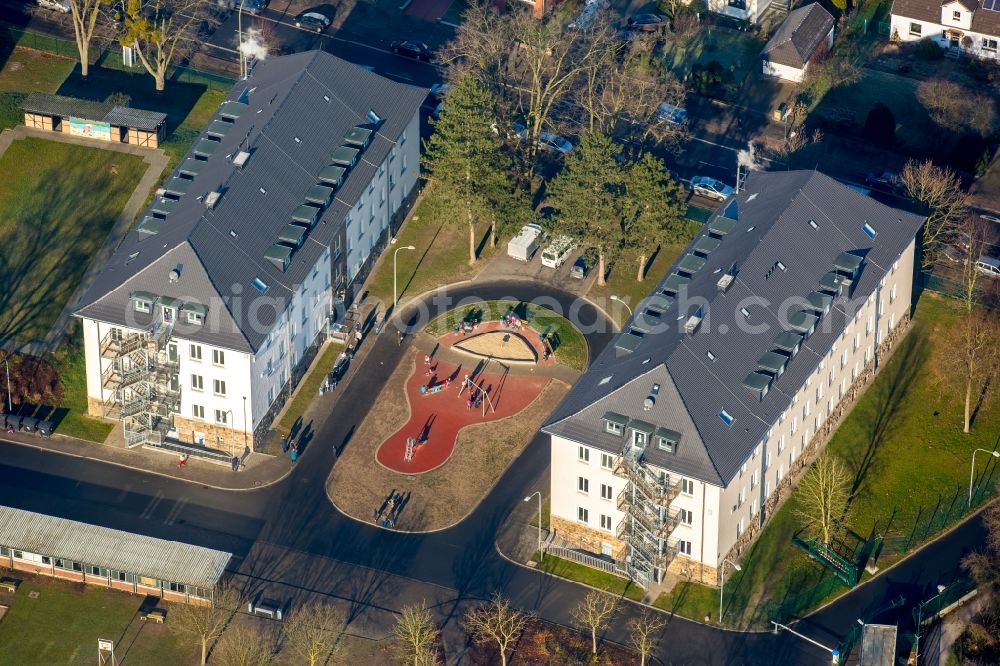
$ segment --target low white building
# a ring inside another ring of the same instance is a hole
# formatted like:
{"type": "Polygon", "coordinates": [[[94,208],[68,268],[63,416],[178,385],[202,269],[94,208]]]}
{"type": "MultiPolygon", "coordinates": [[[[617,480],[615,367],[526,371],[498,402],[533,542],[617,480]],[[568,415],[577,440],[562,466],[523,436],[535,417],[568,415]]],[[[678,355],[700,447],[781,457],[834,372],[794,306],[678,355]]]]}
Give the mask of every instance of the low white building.
{"type": "Polygon", "coordinates": [[[419,109],[428,91],[391,81],[319,50],[266,60],[255,67],[247,80],[238,82],[191,149],[87,291],[75,313],[82,321],[87,371],[88,404],[91,415],[124,421],[126,446],[163,445],[171,440],[222,458],[240,454],[268,428],[283,399],[323,338],[334,306],[348,300],[410,204],[419,170],[419,109]]]}
{"type": "Polygon", "coordinates": [[[894,0],[891,10],[891,38],[905,42],[918,41],[925,38],[931,39],[944,49],[985,58],[996,58],[1000,41],[1000,1],[996,0],[894,0]]]}
{"type": "Polygon", "coordinates": [[[764,75],[800,83],[805,75],[810,63],[828,53],[833,45],[835,21],[831,14],[816,2],[799,8],[791,12],[766,45],[761,54],[764,75]]]}
{"type": "Polygon", "coordinates": [[[878,362],[878,349],[910,314],[916,237],[924,219],[884,205],[818,172],[751,173],[743,191],[723,205],[653,291],[634,308],[634,316],[578,382],[542,428],[551,436],[551,524],[557,534],[586,550],[617,560],[619,567],[644,587],[674,572],[714,585],[723,559],[736,557],[771,515],[778,488],[815,437],[826,433],[857,385],[878,362]]]}

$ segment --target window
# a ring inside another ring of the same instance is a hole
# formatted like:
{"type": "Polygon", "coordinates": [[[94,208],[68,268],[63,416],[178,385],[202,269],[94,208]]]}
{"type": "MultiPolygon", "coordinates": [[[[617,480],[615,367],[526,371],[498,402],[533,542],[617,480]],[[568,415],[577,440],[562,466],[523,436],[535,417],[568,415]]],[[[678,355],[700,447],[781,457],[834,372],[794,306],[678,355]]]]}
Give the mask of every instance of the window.
{"type": "Polygon", "coordinates": [[[578,491],[584,493],[589,493],[589,479],[582,477],[578,477],[578,491]]]}
{"type": "Polygon", "coordinates": [[[719,414],[720,417],[726,426],[731,426],[734,421],[734,417],[728,413],[724,408],[719,414]]]}
{"type": "Polygon", "coordinates": [[[606,421],[606,431],[613,434],[617,435],[621,435],[623,432],[623,425],[619,423],[615,423],[610,421],[606,421]]]}
{"type": "Polygon", "coordinates": [[[581,445],[578,449],[578,461],[589,463],[589,449],[581,445]]]}
{"type": "Polygon", "coordinates": [[[578,507],[578,521],[584,523],[589,523],[589,513],[587,509],[582,507],[578,507]]]}
{"type": "Polygon", "coordinates": [[[189,348],[190,355],[190,359],[194,361],[202,361],[202,349],[200,345],[191,344],[189,348]]]}
{"type": "Polygon", "coordinates": [[[693,512],[689,510],[684,509],[680,509],[678,513],[678,517],[681,523],[688,526],[692,525],[693,521],[693,512]]]}
{"type": "Polygon", "coordinates": [[[224,351],[220,350],[213,350],[213,365],[225,366],[225,356],[224,351]]]}
{"type": "Polygon", "coordinates": [[[959,11],[953,11],[952,14],[952,19],[956,21],[960,21],[961,19],[961,12],[959,11]]]}
{"type": "Polygon", "coordinates": [[[737,504],[737,508],[743,505],[746,499],[746,487],[742,487],[739,493],[737,504]]]}
{"type": "Polygon", "coordinates": [[[752,473],[751,482],[751,490],[753,489],[757,486],[758,482],[758,471],[756,470],[752,473]]]}
{"type": "Polygon", "coordinates": [[[657,437],[658,448],[667,452],[673,453],[675,444],[673,440],[663,437],[657,437]]]}
{"type": "MultiPolygon", "coordinates": [[[[400,146],[404,145],[406,141],[406,133],[405,131],[401,134],[400,143],[399,141],[400,146]]],[[[405,158],[405,153],[404,156],[405,158]]]]}
{"type": "Polygon", "coordinates": [[[192,405],[192,414],[195,419],[199,419],[203,420],[205,412],[204,410],[204,406],[198,405],[192,405]]]}
{"type": "Polygon", "coordinates": [[[612,487],[609,485],[601,483],[601,498],[607,500],[611,500],[613,494],[612,487]]]}
{"type": "Polygon", "coordinates": [[[401,176],[407,169],[407,157],[405,153],[402,155],[401,164],[401,176]]]}
{"type": "Polygon", "coordinates": [[[876,238],[877,233],[873,226],[866,222],[863,226],[863,232],[871,238],[876,238]]]}
{"type": "Polygon", "coordinates": [[[633,444],[638,447],[645,447],[647,434],[637,430],[633,430],[633,444]]]}
{"type": "Polygon", "coordinates": [[[152,304],[150,301],[137,299],[135,302],[135,311],[145,313],[151,313],[152,304]]]}
{"type": "Polygon", "coordinates": [[[191,387],[193,390],[202,391],[203,389],[203,376],[191,374],[191,387]]]}
{"type": "Polygon", "coordinates": [[[601,467],[604,469],[612,469],[613,465],[613,459],[612,455],[605,453],[601,453],[601,467]]]}
{"type": "Polygon", "coordinates": [[[220,380],[216,379],[214,382],[214,394],[221,396],[226,396],[226,383],[224,380],[220,380]]]}
{"type": "Polygon", "coordinates": [[[685,478],[681,478],[681,493],[687,495],[693,495],[694,491],[694,482],[691,480],[685,478]]]}
{"type": "Polygon", "coordinates": [[[175,319],[175,312],[174,308],[170,307],[163,307],[161,315],[163,323],[172,323],[175,319]]]}
{"type": "Polygon", "coordinates": [[[612,529],[612,518],[609,516],[604,514],[600,514],[600,524],[601,528],[611,532],[612,529]]]}
{"type": "Polygon", "coordinates": [[[215,419],[216,423],[223,424],[227,424],[228,411],[215,410],[215,419]]]}
{"type": "Polygon", "coordinates": [[[909,35],[920,36],[922,33],[922,27],[920,24],[911,22],[909,25],[909,35]]]}
{"type": "Polygon", "coordinates": [[[982,49],[989,51],[996,52],[998,48],[998,43],[996,39],[983,38],[982,43],[982,49]]]}
{"type": "Polygon", "coordinates": [[[746,0],[728,0],[728,5],[736,9],[742,10],[746,11],[746,0]]]}
{"type": "Polygon", "coordinates": [[[252,281],[252,285],[262,294],[266,292],[269,286],[256,276],[252,281]]]}
{"type": "Polygon", "coordinates": [[[680,540],[677,543],[677,545],[679,554],[690,557],[692,552],[692,544],[690,541],[680,540]]]}

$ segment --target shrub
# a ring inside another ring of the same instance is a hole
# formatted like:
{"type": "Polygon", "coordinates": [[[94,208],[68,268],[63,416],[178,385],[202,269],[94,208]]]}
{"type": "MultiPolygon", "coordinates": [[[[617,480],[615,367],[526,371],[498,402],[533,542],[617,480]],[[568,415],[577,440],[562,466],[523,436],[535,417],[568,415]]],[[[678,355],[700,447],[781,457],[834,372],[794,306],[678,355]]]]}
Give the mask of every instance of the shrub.
{"type": "Polygon", "coordinates": [[[706,65],[695,64],[691,71],[691,79],[693,87],[702,94],[722,96],[733,83],[733,74],[718,61],[713,60],[706,65]]]}
{"type": "Polygon", "coordinates": [[[866,118],[864,129],[864,135],[867,140],[878,146],[889,146],[895,141],[896,120],[891,110],[881,102],[877,102],[871,108],[866,118]]]}
{"type": "Polygon", "coordinates": [[[925,37],[918,42],[917,49],[917,54],[922,58],[928,60],[935,60],[943,57],[943,51],[939,45],[929,37],[925,37]]]}

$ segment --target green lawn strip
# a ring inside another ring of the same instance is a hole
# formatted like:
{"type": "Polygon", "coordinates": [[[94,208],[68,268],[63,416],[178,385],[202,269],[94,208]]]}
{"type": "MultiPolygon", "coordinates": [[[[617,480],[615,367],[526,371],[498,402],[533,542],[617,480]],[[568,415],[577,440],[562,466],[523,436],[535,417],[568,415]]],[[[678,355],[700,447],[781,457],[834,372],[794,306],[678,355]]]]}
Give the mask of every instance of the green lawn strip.
{"type": "Polygon", "coordinates": [[[0,645],[4,646],[0,663],[29,665],[36,664],[90,665],[96,662],[97,638],[115,640],[118,661],[128,656],[128,663],[159,665],[191,663],[193,652],[190,641],[180,641],[169,633],[168,626],[144,627],[137,614],[143,597],[97,587],[27,577],[10,599],[9,608],[0,626],[0,645]],[[28,596],[30,592],[38,592],[39,596],[33,599],[28,596]]]}
{"type": "MultiPolygon", "coordinates": [[[[551,500],[547,498],[542,502],[541,517],[541,526],[543,530],[548,530],[550,526],[550,510],[551,500]]],[[[536,504],[536,509],[532,514],[530,525],[537,528],[539,519],[536,504]]]]}
{"type": "MultiPolygon", "coordinates": [[[[830,440],[827,450],[844,462],[854,475],[867,452],[873,452],[849,511],[846,524],[856,533],[866,537],[876,528],[886,536],[886,546],[878,562],[882,568],[901,557],[898,546],[910,535],[921,512],[925,519],[942,497],[945,503],[968,486],[971,450],[981,447],[992,451],[1000,437],[1000,399],[995,394],[984,404],[971,434],[961,433],[962,401],[944,382],[941,357],[955,337],[961,307],[954,301],[925,292],[918,303],[912,330],[899,343],[892,357],[830,440]]],[[[801,523],[794,514],[799,495],[794,491],[741,562],[744,571],[730,575],[726,583],[726,624],[761,627],[767,625],[767,612],[800,615],[848,590],[790,542],[801,523]]],[[[692,602],[679,604],[679,612],[701,620],[703,610],[692,602]]],[[[706,593],[691,583],[688,592],[694,600],[706,593]]],[[[674,600],[668,596],[660,603],[669,604],[674,600]]]]}
{"type": "Polygon", "coordinates": [[[326,375],[331,371],[338,356],[343,350],[343,344],[332,342],[327,345],[320,358],[311,371],[300,383],[291,403],[276,427],[279,436],[283,437],[288,435],[296,421],[303,416],[308,408],[319,395],[319,389],[326,375]]]}
{"type": "Polygon", "coordinates": [[[663,610],[693,619],[702,620],[707,616],[714,618],[718,615],[718,589],[686,581],[681,581],[670,592],[662,594],[654,601],[653,606],[663,610]]]}
{"type": "MultiPolygon", "coordinates": [[[[434,195],[432,189],[427,189],[409,219],[398,234],[396,243],[388,246],[384,253],[384,257],[368,282],[367,289],[369,295],[379,299],[388,306],[393,302],[393,256],[399,248],[413,245],[415,249],[398,251],[397,277],[399,298],[412,297],[444,285],[472,278],[496,251],[488,242],[481,242],[482,251],[476,265],[468,265],[468,230],[466,226],[454,224],[449,221],[452,213],[434,195]]],[[[485,224],[477,227],[477,238],[483,239],[488,230],[485,224]]]]}
{"type": "Polygon", "coordinates": [[[573,561],[547,554],[541,560],[540,553],[536,551],[532,557],[533,561],[537,563],[536,568],[551,574],[573,581],[585,584],[605,591],[617,596],[624,596],[630,600],[641,601],[645,595],[646,590],[625,578],[583,565],[573,561]]]}
{"type": "Polygon", "coordinates": [[[87,393],[85,360],[79,324],[74,322],[71,333],[56,351],[54,356],[60,375],[63,391],[62,403],[58,407],[57,414],[61,414],[56,429],[57,433],[98,443],[102,443],[114,427],[113,423],[93,418],[87,416],[87,393]]]}
{"type": "Polygon", "coordinates": [[[0,182],[0,277],[5,285],[0,297],[0,339],[27,341],[44,338],[74,291],[96,252],[102,247],[114,223],[146,170],[142,157],[100,149],[32,138],[14,141],[0,159],[0,172],[5,176],[0,182]]]}
{"type": "Polygon", "coordinates": [[[33,92],[54,93],[73,70],[76,64],[73,60],[41,51],[20,47],[16,47],[8,57],[0,72],[0,92],[33,92]]]}
{"type": "Polygon", "coordinates": [[[587,343],[581,332],[567,319],[544,307],[511,300],[479,302],[451,310],[431,321],[424,329],[427,334],[433,337],[438,337],[454,330],[460,322],[476,319],[481,322],[494,321],[512,311],[527,322],[532,329],[546,336],[552,345],[557,362],[582,372],[586,368],[589,358],[587,343]]]}
{"type": "Polygon", "coordinates": [[[633,310],[638,304],[654,287],[687,244],[680,244],[672,244],[662,245],[648,266],[645,279],[641,282],[637,281],[638,259],[632,254],[626,253],[615,262],[604,286],[598,286],[596,280],[587,295],[602,307],[621,325],[629,318],[629,311],[619,303],[610,300],[612,294],[623,300],[633,310]]]}

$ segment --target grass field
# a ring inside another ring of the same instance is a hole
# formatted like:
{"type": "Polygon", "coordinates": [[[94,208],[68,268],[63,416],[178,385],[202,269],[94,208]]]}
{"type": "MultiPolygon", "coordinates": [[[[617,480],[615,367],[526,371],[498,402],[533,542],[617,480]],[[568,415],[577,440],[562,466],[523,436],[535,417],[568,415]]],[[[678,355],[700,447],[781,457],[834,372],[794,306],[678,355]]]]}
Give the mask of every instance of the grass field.
{"type": "Polygon", "coordinates": [[[598,286],[596,280],[587,295],[606,310],[613,319],[621,326],[629,317],[629,310],[609,298],[613,295],[623,300],[628,307],[634,309],[657,283],[687,244],[685,243],[663,245],[648,264],[645,279],[641,282],[637,281],[638,260],[634,256],[627,254],[619,258],[614,265],[607,279],[605,286],[598,286]]]}
{"type": "Polygon", "coordinates": [[[512,301],[486,301],[466,307],[454,309],[428,323],[424,331],[435,338],[451,331],[462,321],[472,314],[481,321],[496,320],[512,309],[521,318],[535,331],[545,334],[553,348],[555,358],[558,362],[581,372],[586,369],[589,359],[587,343],[581,332],[567,319],[544,307],[512,301]]]}
{"type": "Polygon", "coordinates": [[[323,351],[319,361],[314,366],[312,372],[303,378],[289,406],[276,426],[279,437],[288,436],[297,420],[303,417],[307,409],[318,396],[319,389],[325,377],[332,369],[335,361],[344,348],[340,343],[330,343],[323,351]]]}
{"type": "Polygon", "coordinates": [[[537,569],[577,582],[583,583],[608,592],[617,596],[623,596],[629,599],[638,601],[643,599],[645,593],[644,589],[624,578],[565,559],[548,554],[541,560],[540,553],[536,551],[532,557],[537,569]]]}
{"type": "Polygon", "coordinates": [[[5,174],[0,184],[0,275],[4,288],[0,294],[0,340],[27,341],[44,338],[74,291],[97,250],[103,245],[111,228],[147,168],[140,157],[100,149],[28,138],[13,142],[0,159],[0,173],[5,174]]]}
{"type": "Polygon", "coordinates": [[[20,47],[16,47],[10,55],[0,72],[0,92],[33,92],[54,93],[73,70],[75,64],[72,60],[40,51],[20,47]]]}
{"type": "MultiPolygon", "coordinates": [[[[957,302],[924,292],[919,301],[912,330],[898,345],[893,356],[828,443],[828,450],[847,465],[858,483],[846,520],[852,531],[867,537],[878,524],[879,532],[886,535],[886,547],[878,563],[882,567],[899,557],[897,547],[911,532],[922,510],[926,516],[941,497],[949,498],[968,485],[971,453],[975,448],[995,449],[1000,437],[1000,398],[995,391],[982,408],[970,434],[961,433],[962,401],[944,380],[941,357],[954,337],[960,309],[957,302]]],[[[798,497],[795,491],[777,513],[742,562],[744,572],[735,574],[726,584],[726,616],[741,625],[766,623],[766,618],[754,617],[764,601],[782,600],[799,613],[847,590],[844,586],[823,584],[815,593],[811,590],[830,576],[789,542],[800,524],[794,513],[798,497]]],[[[678,612],[701,619],[706,591],[691,584],[686,592],[678,591],[673,597],[682,597],[678,612]]],[[[665,597],[658,605],[669,607],[675,599],[665,597]]],[[[982,457],[979,471],[989,473],[982,457]]]]}
{"type": "Polygon", "coordinates": [[[413,245],[416,250],[399,250],[397,267],[398,297],[402,301],[443,285],[469,279],[475,275],[495,252],[484,239],[488,229],[484,224],[477,229],[481,250],[476,265],[468,266],[468,231],[466,225],[451,224],[449,212],[434,196],[432,189],[427,189],[397,238],[397,242],[387,247],[381,262],[369,280],[368,295],[378,298],[390,308],[393,298],[393,255],[396,249],[413,245]]]}
{"type": "Polygon", "coordinates": [[[87,416],[87,395],[85,357],[83,351],[82,334],[78,322],[73,322],[70,334],[54,355],[63,387],[62,404],[58,406],[57,412],[59,419],[56,430],[60,434],[99,443],[103,442],[114,427],[112,423],[87,416]]]}
{"type": "Polygon", "coordinates": [[[716,29],[714,30],[699,30],[687,39],[669,42],[664,48],[663,59],[665,66],[680,78],[688,75],[695,64],[706,65],[716,60],[726,69],[732,70],[734,82],[738,85],[756,63],[765,42],[748,33],[716,29]]]}

